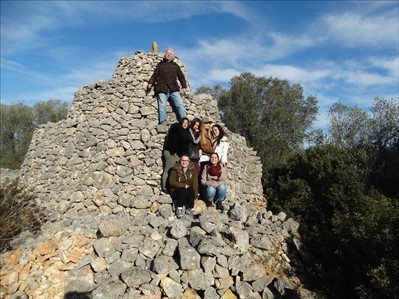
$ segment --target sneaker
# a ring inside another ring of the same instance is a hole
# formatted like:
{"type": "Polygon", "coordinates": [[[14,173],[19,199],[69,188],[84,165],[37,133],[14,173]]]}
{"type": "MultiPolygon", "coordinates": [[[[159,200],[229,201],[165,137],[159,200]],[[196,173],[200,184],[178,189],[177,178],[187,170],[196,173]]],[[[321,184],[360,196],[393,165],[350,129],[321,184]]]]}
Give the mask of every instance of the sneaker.
{"type": "Polygon", "coordinates": [[[176,210],[176,216],[178,219],[182,217],[183,212],[183,208],[182,207],[178,207],[176,210]]]}
{"type": "Polygon", "coordinates": [[[165,189],[164,189],[160,191],[160,195],[169,195],[169,192],[165,189]]]}
{"type": "Polygon", "coordinates": [[[167,124],[167,120],[165,120],[159,123],[161,124],[158,125],[166,126],[167,124]]]}
{"type": "Polygon", "coordinates": [[[206,201],[206,206],[209,207],[213,207],[213,202],[211,201],[206,201]]]}
{"type": "Polygon", "coordinates": [[[221,210],[222,213],[224,209],[222,202],[221,201],[217,201],[216,204],[216,209],[221,210]]]}
{"type": "Polygon", "coordinates": [[[194,215],[195,210],[193,209],[195,208],[190,208],[186,209],[186,214],[190,215],[194,215]]]}

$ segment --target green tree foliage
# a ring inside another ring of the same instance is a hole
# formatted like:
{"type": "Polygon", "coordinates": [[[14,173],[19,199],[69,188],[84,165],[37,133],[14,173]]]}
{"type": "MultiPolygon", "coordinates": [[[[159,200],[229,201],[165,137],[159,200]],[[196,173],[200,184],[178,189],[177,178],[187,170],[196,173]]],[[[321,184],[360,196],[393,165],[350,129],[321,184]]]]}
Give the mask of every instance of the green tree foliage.
{"type": "Polygon", "coordinates": [[[309,266],[313,288],[318,288],[330,298],[394,298],[399,291],[398,283],[399,271],[399,202],[381,195],[370,187],[364,174],[364,168],[369,160],[362,150],[348,149],[332,145],[325,145],[308,149],[302,154],[297,155],[284,167],[274,170],[273,179],[267,189],[272,209],[284,210],[300,222],[302,229],[301,234],[305,242],[311,249],[316,258],[316,263],[309,266]]]}
{"type": "Polygon", "coordinates": [[[329,142],[335,145],[345,148],[359,149],[361,148],[366,152],[369,162],[364,171],[368,173],[369,179],[368,183],[372,185],[385,195],[391,197],[399,198],[399,187],[397,183],[399,180],[399,100],[375,98],[369,114],[357,107],[350,107],[336,103],[329,111],[329,116],[331,123],[329,130],[329,142]]]}
{"type": "Polygon", "coordinates": [[[32,108],[21,103],[10,105],[1,104],[0,107],[1,118],[0,151],[0,166],[13,169],[18,168],[23,161],[25,155],[30,143],[34,129],[32,108]]]}
{"type": "Polygon", "coordinates": [[[383,98],[375,98],[369,114],[357,107],[350,107],[340,104],[335,104],[330,108],[329,113],[330,125],[329,129],[330,143],[347,148],[355,148],[367,146],[374,146],[380,149],[387,149],[397,147],[399,143],[399,101],[382,99],[383,98]]]}
{"type": "Polygon", "coordinates": [[[286,80],[269,77],[256,77],[250,73],[244,73],[239,76],[233,77],[230,82],[230,89],[221,94],[219,100],[219,109],[221,110],[222,118],[230,130],[238,133],[246,138],[250,146],[257,150],[264,166],[264,174],[273,167],[282,164],[297,150],[301,149],[306,137],[306,133],[315,119],[318,110],[316,97],[303,97],[303,88],[298,84],[291,84],[286,80]]]}
{"type": "Polygon", "coordinates": [[[56,122],[67,117],[68,105],[58,100],[51,100],[51,99],[46,102],[38,102],[33,107],[20,103],[8,105],[4,104],[0,104],[1,123],[0,146],[0,167],[14,169],[19,168],[23,161],[33,135],[34,129],[37,126],[49,122],[56,122]]]}
{"type": "Polygon", "coordinates": [[[33,117],[34,117],[33,121],[35,125],[44,124],[50,122],[57,122],[60,120],[65,119],[69,110],[69,106],[66,102],[62,102],[58,100],[51,99],[45,102],[40,102],[36,103],[33,107],[33,117]]]}
{"type": "Polygon", "coordinates": [[[197,95],[202,93],[209,94],[215,99],[218,101],[223,93],[225,92],[225,88],[224,90],[220,85],[215,85],[212,87],[208,87],[202,86],[198,88],[195,92],[197,95]]]}

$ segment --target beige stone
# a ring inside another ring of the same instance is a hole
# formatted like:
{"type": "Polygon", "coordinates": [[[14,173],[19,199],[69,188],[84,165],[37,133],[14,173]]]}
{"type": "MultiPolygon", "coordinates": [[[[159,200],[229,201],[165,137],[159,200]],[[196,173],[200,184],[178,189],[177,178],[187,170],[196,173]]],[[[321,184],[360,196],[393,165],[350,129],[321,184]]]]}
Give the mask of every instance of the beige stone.
{"type": "Polygon", "coordinates": [[[229,288],[221,297],[221,299],[238,299],[238,298],[229,288]]]}
{"type": "Polygon", "coordinates": [[[55,251],[56,250],[56,246],[51,242],[44,242],[40,244],[39,244],[37,248],[38,253],[43,256],[46,255],[47,255],[55,251]]]}
{"type": "Polygon", "coordinates": [[[183,299],[198,299],[202,298],[196,293],[196,291],[190,288],[187,288],[184,292],[182,298],[183,299]]]}
{"type": "Polygon", "coordinates": [[[67,257],[71,262],[78,263],[82,257],[83,251],[85,251],[81,248],[79,248],[75,247],[75,248],[71,250],[71,251],[67,256],[67,257]]]}
{"type": "Polygon", "coordinates": [[[20,259],[22,255],[21,251],[20,250],[16,250],[12,252],[11,253],[8,257],[7,256],[4,260],[4,265],[14,265],[18,264],[20,259]]]}
{"type": "Polygon", "coordinates": [[[85,237],[79,236],[77,236],[75,241],[76,243],[75,242],[76,247],[82,247],[90,244],[91,242],[91,240],[85,237]]]}

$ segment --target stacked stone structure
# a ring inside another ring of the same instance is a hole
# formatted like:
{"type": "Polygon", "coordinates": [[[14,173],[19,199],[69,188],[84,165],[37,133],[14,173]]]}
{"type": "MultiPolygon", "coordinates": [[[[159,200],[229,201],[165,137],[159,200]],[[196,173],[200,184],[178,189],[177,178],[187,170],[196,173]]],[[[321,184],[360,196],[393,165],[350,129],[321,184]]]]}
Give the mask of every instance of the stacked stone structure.
{"type": "MultiPolygon", "coordinates": [[[[71,109],[66,119],[57,123],[44,125],[36,130],[21,170],[21,180],[27,185],[34,188],[41,201],[48,201],[55,198],[57,203],[53,210],[57,217],[73,210],[81,214],[103,212],[109,214],[126,211],[137,202],[150,203],[156,201],[156,195],[160,194],[160,179],[163,171],[162,160],[162,151],[168,130],[158,124],[157,102],[153,92],[146,93],[147,81],[163,55],[139,52],[133,56],[121,58],[111,80],[98,83],[84,87],[76,93],[71,109]]],[[[230,137],[228,195],[232,201],[251,201],[255,199],[263,201],[261,181],[262,167],[260,160],[252,149],[248,148],[243,137],[228,131],[230,137]]],[[[183,98],[189,119],[196,117],[210,116],[217,122],[221,123],[216,101],[208,94],[194,95],[189,94],[183,98]]],[[[171,123],[177,120],[168,104],[168,115],[171,123]]],[[[177,59],[187,79],[186,67],[177,59]]]]}
{"type": "MultiPolygon", "coordinates": [[[[34,236],[24,233],[13,244],[15,249],[1,255],[0,294],[2,298],[89,298],[311,298],[318,297],[303,287],[298,274],[305,256],[298,232],[298,224],[283,213],[276,215],[267,210],[261,184],[262,166],[255,152],[247,146],[244,138],[227,130],[230,140],[228,171],[228,197],[224,214],[206,206],[202,201],[196,202],[196,216],[184,215],[182,219],[175,219],[170,196],[160,193],[160,182],[163,169],[161,155],[168,129],[158,125],[157,104],[153,93],[146,94],[146,82],[163,54],[136,52],[134,56],[122,57],[111,79],[84,87],[76,93],[67,119],[54,124],[49,123],[37,129],[19,175],[20,181],[34,192],[40,204],[47,208],[49,216],[40,235],[34,236]]],[[[188,95],[183,98],[189,118],[208,116],[220,123],[216,101],[209,95],[188,95]]],[[[176,120],[170,106],[168,113],[171,124],[176,120]]],[[[185,66],[177,59],[187,77],[185,66]]]]}

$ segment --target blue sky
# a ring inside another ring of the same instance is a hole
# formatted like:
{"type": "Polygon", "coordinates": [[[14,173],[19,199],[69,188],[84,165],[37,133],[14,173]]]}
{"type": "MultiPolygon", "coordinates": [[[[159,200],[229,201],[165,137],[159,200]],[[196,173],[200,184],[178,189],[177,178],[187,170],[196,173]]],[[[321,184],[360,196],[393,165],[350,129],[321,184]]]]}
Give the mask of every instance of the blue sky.
{"type": "Polygon", "coordinates": [[[133,55],[137,51],[150,51],[152,41],[157,41],[160,52],[171,46],[187,68],[189,82],[193,91],[200,86],[212,86],[217,84],[227,88],[231,78],[244,72],[250,72],[257,76],[271,76],[301,84],[304,89],[304,96],[317,96],[320,113],[314,127],[326,127],[326,114],[331,105],[338,102],[350,106],[356,105],[365,110],[371,106],[375,97],[399,99],[399,1],[125,1],[1,1],[1,102],[7,104],[22,102],[29,105],[50,99],[57,99],[71,103],[75,92],[85,85],[110,79],[121,57],[133,55]]]}

